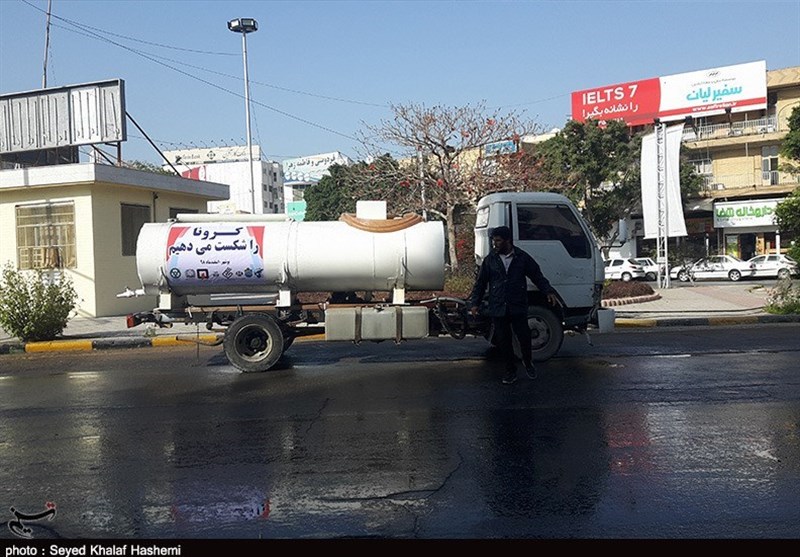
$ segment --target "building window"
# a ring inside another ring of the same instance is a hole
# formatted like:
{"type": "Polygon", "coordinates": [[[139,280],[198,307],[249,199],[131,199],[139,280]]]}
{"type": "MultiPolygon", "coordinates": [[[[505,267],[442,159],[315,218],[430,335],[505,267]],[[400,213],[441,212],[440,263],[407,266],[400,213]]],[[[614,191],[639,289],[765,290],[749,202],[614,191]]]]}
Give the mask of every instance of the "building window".
{"type": "Polygon", "coordinates": [[[136,256],[136,245],[140,229],[144,223],[150,222],[150,218],[151,210],[149,206],[134,205],[128,204],[121,204],[122,251],[122,256],[136,256]]]}
{"type": "Polygon", "coordinates": [[[711,157],[709,156],[705,157],[692,159],[689,162],[694,168],[695,173],[701,176],[709,176],[713,174],[713,169],[711,157]]]}
{"type": "Polygon", "coordinates": [[[766,146],[762,147],[762,183],[765,185],[776,185],[779,183],[778,174],[778,148],[777,144],[772,146],[766,146]]]}
{"type": "Polygon", "coordinates": [[[198,213],[198,209],[176,208],[171,207],[169,210],[169,219],[177,219],[177,214],[194,214],[198,213]]]}
{"type": "Polygon", "coordinates": [[[16,206],[16,219],[18,266],[19,270],[63,268],[73,268],[77,266],[76,256],[74,206],[74,202],[64,202],[22,206],[16,206]]]}

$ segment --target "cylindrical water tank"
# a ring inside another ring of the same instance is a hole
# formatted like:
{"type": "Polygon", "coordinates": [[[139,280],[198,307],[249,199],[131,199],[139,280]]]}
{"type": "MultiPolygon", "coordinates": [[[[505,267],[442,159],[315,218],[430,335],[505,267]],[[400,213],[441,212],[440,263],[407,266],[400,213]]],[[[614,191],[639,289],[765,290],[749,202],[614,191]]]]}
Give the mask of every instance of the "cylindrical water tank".
{"type": "Polygon", "coordinates": [[[180,222],[143,224],[137,243],[137,265],[139,276],[146,294],[172,293],[178,295],[226,293],[293,291],[388,291],[399,286],[409,290],[440,290],[444,283],[444,230],[441,222],[421,222],[393,232],[373,232],[360,229],[343,222],[309,222],[297,221],[265,222],[180,222]]]}

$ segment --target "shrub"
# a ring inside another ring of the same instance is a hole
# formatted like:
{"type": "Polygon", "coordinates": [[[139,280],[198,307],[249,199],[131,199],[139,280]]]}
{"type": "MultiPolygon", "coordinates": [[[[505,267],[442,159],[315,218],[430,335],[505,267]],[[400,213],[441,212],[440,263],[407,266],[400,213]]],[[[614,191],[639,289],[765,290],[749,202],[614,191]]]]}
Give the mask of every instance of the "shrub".
{"type": "Polygon", "coordinates": [[[774,288],[769,290],[765,306],[765,311],[774,314],[793,314],[800,313],[800,287],[793,282],[790,278],[779,280],[774,288]]]}
{"type": "Polygon", "coordinates": [[[0,280],[0,325],[4,329],[24,342],[44,340],[52,340],[63,331],[78,299],[77,295],[70,280],[62,274],[57,281],[50,281],[39,271],[26,273],[15,270],[9,263],[3,270],[0,280]]]}
{"type": "Polygon", "coordinates": [[[602,294],[602,299],[614,299],[634,297],[650,295],[655,292],[649,284],[642,282],[629,281],[629,282],[613,280],[604,282],[602,294]]]}

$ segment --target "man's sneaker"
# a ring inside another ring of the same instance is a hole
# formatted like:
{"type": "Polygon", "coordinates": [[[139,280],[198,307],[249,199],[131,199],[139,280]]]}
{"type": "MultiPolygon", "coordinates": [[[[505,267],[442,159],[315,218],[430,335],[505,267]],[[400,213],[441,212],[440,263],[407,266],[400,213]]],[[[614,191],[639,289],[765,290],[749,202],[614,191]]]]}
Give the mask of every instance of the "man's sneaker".
{"type": "Polygon", "coordinates": [[[525,370],[526,374],[529,379],[535,379],[537,376],[537,371],[533,363],[526,363],[525,366],[525,370]]]}
{"type": "Polygon", "coordinates": [[[503,384],[512,384],[516,382],[517,380],[517,375],[516,370],[507,370],[504,375],[502,381],[503,384]]]}

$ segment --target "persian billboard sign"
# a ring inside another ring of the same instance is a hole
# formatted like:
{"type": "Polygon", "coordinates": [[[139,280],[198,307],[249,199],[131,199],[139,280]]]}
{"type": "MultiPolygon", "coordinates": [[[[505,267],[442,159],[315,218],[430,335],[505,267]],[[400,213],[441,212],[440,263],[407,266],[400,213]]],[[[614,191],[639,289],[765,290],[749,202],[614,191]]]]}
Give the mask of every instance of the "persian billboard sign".
{"type": "Polygon", "coordinates": [[[119,79],[69,86],[36,90],[28,92],[0,95],[0,154],[42,150],[92,144],[121,142],[126,140],[126,123],[124,81],[119,79]]]}
{"type": "Polygon", "coordinates": [[[688,116],[701,117],[722,114],[729,110],[733,113],[767,108],[766,61],[748,63],[673,75],[572,92],[572,119],[581,122],[591,119],[600,121],[623,120],[630,126],[650,124],[656,117],[665,122],[683,120],[688,116]]]}

